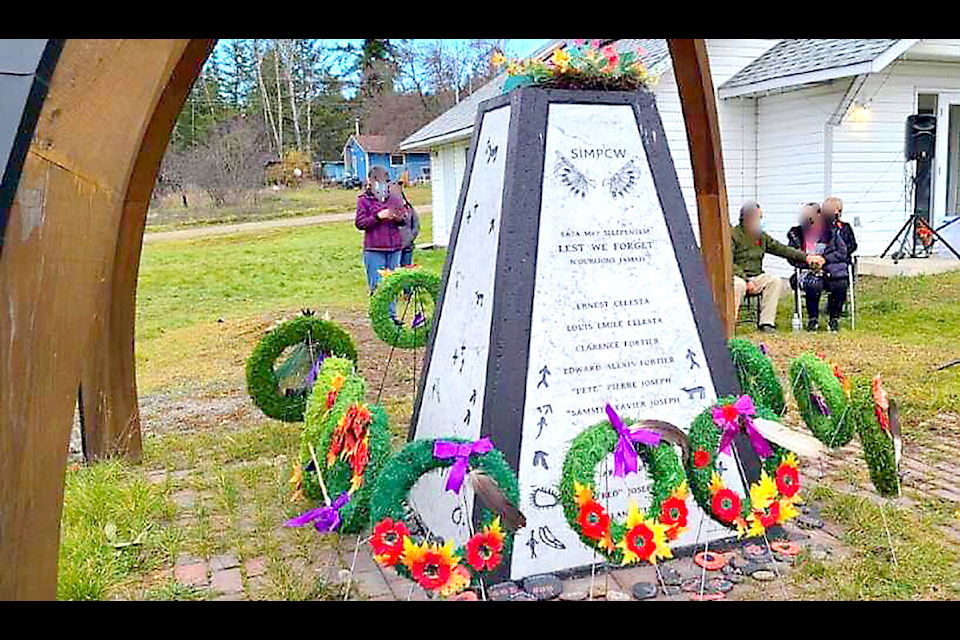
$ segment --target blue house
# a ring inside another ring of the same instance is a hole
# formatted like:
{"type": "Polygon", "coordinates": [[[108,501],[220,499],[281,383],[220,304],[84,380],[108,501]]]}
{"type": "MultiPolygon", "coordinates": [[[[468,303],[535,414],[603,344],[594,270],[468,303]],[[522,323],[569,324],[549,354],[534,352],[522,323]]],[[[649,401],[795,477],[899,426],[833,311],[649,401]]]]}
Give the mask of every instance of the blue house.
{"type": "Polygon", "coordinates": [[[319,163],[319,177],[324,180],[335,182],[340,180],[345,176],[344,161],[323,161],[319,163]]]}
{"type": "Polygon", "coordinates": [[[391,180],[395,181],[405,177],[411,184],[430,180],[431,164],[429,151],[421,151],[403,152],[396,149],[396,145],[390,143],[386,136],[370,134],[355,134],[350,136],[343,150],[343,167],[344,175],[351,176],[364,180],[371,166],[380,166],[387,170],[391,180]]]}

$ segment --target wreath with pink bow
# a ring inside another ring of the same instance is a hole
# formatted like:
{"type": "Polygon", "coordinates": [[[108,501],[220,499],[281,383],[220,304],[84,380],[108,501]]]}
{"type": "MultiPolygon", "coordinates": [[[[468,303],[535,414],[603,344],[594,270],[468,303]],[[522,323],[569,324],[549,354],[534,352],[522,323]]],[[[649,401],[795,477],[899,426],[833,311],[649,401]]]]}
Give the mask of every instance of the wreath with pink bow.
{"type": "Polygon", "coordinates": [[[693,450],[688,462],[688,473],[694,498],[701,508],[713,519],[726,527],[737,530],[739,537],[752,537],[762,535],[768,528],[798,516],[799,512],[795,505],[800,502],[799,464],[796,455],[763,437],[755,422],[758,418],[776,422],[776,414],[762,406],[756,406],[749,395],[738,396],[723,398],[694,419],[689,433],[690,443],[693,450]],[[751,484],[748,495],[741,496],[725,485],[718,463],[735,470],[738,464],[733,440],[739,432],[746,436],[751,447],[761,460],[761,475],[759,480],[751,484]]]}

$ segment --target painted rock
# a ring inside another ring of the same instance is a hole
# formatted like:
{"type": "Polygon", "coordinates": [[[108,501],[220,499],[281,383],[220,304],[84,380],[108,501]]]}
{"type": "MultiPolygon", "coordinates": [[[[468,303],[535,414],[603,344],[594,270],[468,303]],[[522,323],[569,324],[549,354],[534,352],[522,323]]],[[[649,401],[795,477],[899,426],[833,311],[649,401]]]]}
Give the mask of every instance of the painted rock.
{"type": "Polygon", "coordinates": [[[795,556],[777,552],[779,553],[774,554],[775,561],[790,565],[794,564],[796,559],[795,556]]]}
{"type": "Polygon", "coordinates": [[[823,520],[813,515],[802,514],[796,518],[796,522],[799,527],[807,529],[816,529],[823,528],[824,524],[823,520]]]}
{"type": "Polygon", "coordinates": [[[514,594],[509,597],[507,601],[537,601],[538,598],[524,591],[519,592],[514,594]]]}
{"type": "Polygon", "coordinates": [[[588,589],[588,593],[590,597],[595,599],[605,597],[607,593],[607,586],[603,583],[599,582],[594,584],[592,588],[588,589]]]}
{"type": "Polygon", "coordinates": [[[634,598],[638,600],[643,600],[655,598],[657,594],[657,586],[655,583],[643,582],[633,584],[631,590],[634,598]]]}
{"type": "Polygon", "coordinates": [[[758,571],[765,570],[769,570],[769,563],[747,563],[742,569],[742,573],[746,575],[751,575],[758,571]]]}
{"type": "Polygon", "coordinates": [[[776,574],[772,571],[764,569],[761,569],[750,574],[752,578],[756,580],[765,582],[774,580],[776,578],[776,574]]]}
{"type": "Polygon", "coordinates": [[[764,546],[752,544],[747,544],[742,547],[741,552],[744,558],[749,562],[768,562],[772,561],[770,551],[764,546]]]}
{"type": "Polygon", "coordinates": [[[726,593],[732,590],[734,585],[732,581],[722,578],[715,577],[706,581],[705,590],[716,591],[726,593]]]}
{"type": "Polygon", "coordinates": [[[560,594],[559,599],[565,601],[581,601],[586,600],[588,595],[586,591],[566,591],[560,594]]]}
{"type": "Polygon", "coordinates": [[[454,596],[449,599],[452,601],[478,601],[479,599],[476,593],[468,590],[454,596]]]}
{"type": "Polygon", "coordinates": [[[559,596],[563,591],[563,587],[562,583],[558,577],[552,574],[542,574],[526,578],[523,582],[523,590],[532,595],[538,600],[550,600],[559,596]]]}
{"type": "Polygon", "coordinates": [[[609,590],[606,595],[606,601],[630,601],[631,599],[630,595],[619,591],[609,590]]]}
{"type": "Polygon", "coordinates": [[[691,577],[683,580],[680,586],[682,591],[690,593],[702,591],[700,589],[706,590],[705,585],[705,581],[700,578],[702,577],[691,577]]]}
{"type": "Polygon", "coordinates": [[[683,579],[679,572],[668,566],[663,566],[659,568],[659,579],[665,584],[669,586],[679,586],[683,579]]]}
{"type": "Polygon", "coordinates": [[[507,582],[499,583],[488,588],[487,593],[488,598],[492,601],[508,601],[514,595],[523,591],[512,581],[507,582]]]}
{"type": "Polygon", "coordinates": [[[688,599],[691,601],[713,601],[725,599],[725,592],[713,591],[712,592],[694,593],[689,594],[688,599]]]}

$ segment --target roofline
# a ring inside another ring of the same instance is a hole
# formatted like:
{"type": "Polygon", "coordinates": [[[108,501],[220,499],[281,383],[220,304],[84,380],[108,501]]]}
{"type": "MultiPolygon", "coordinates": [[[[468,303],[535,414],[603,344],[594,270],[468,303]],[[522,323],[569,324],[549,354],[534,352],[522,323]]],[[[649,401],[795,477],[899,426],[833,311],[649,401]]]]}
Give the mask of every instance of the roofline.
{"type": "Polygon", "coordinates": [[[880,72],[919,41],[919,39],[901,39],[881,54],[872,60],[850,65],[836,67],[810,72],[788,75],[760,82],[732,87],[720,87],[717,94],[720,99],[749,96],[800,85],[824,82],[841,78],[880,72]]]}
{"type": "Polygon", "coordinates": [[[433,147],[462,139],[470,138],[473,128],[473,124],[466,127],[440,135],[413,142],[402,142],[399,148],[404,151],[410,151],[424,149],[428,150],[433,147]]]}

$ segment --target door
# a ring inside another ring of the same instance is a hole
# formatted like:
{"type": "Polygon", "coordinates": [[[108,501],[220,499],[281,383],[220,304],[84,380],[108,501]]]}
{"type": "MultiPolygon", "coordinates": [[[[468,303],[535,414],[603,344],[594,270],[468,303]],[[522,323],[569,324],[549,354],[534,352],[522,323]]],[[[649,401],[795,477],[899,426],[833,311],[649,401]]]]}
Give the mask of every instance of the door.
{"type": "Polygon", "coordinates": [[[945,218],[960,215],[960,151],[960,93],[939,93],[937,112],[937,125],[933,183],[934,196],[933,211],[933,226],[941,225],[945,218]]]}

